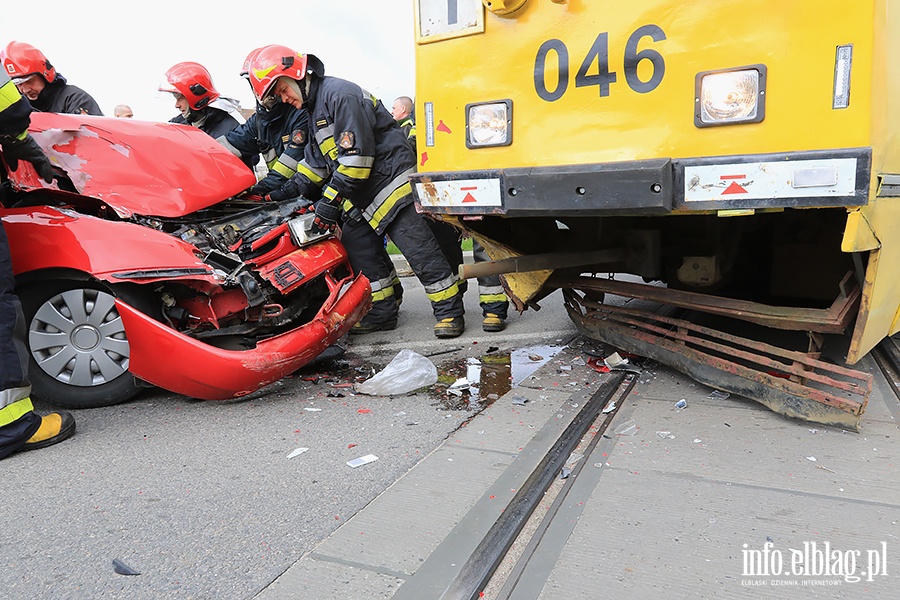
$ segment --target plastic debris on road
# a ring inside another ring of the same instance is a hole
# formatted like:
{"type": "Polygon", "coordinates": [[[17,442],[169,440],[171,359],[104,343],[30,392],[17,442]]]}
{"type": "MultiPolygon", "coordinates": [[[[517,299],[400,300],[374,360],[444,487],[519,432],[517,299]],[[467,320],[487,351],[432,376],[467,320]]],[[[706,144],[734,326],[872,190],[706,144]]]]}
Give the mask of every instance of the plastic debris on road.
{"type": "Polygon", "coordinates": [[[377,456],[370,454],[345,462],[347,465],[354,468],[368,464],[378,460],[377,456]]]}
{"type": "Polygon", "coordinates": [[[383,370],[366,381],[356,385],[356,391],[363,394],[385,396],[402,394],[434,384],[438,379],[438,374],[435,365],[427,358],[409,349],[402,349],[383,370]]]}
{"type": "Polygon", "coordinates": [[[293,458],[309,450],[309,448],[300,447],[302,448],[297,448],[290,453],[286,458],[289,459],[293,458]]]}
{"type": "Polygon", "coordinates": [[[637,428],[635,420],[630,420],[623,423],[614,429],[614,433],[619,436],[632,436],[636,434],[637,428]]]}
{"type": "Polygon", "coordinates": [[[687,408],[687,403],[685,399],[681,399],[675,404],[675,408],[679,410],[687,408]]]}
{"type": "Polygon", "coordinates": [[[523,405],[523,406],[528,402],[528,398],[527,398],[523,396],[514,396],[512,399],[512,404],[515,405],[523,405]]]}
{"type": "Polygon", "coordinates": [[[137,571],[118,559],[113,559],[112,562],[114,569],[115,573],[122,575],[128,575],[132,576],[142,574],[138,571],[137,571]]]}
{"type": "Polygon", "coordinates": [[[714,399],[726,399],[730,397],[730,393],[719,390],[713,390],[708,396],[709,398],[714,399]]]}
{"type": "Polygon", "coordinates": [[[628,359],[621,357],[616,351],[604,359],[605,366],[611,369],[629,364],[628,363],[628,359]]]}

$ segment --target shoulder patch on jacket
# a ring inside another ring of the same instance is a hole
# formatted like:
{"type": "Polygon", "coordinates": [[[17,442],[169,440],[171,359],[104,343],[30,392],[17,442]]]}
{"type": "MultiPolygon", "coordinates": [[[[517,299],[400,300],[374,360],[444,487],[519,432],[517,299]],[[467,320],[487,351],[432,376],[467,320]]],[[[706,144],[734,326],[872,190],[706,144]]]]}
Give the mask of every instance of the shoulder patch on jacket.
{"type": "Polygon", "coordinates": [[[338,138],[338,146],[346,150],[352,149],[355,145],[355,137],[353,132],[349,131],[341,132],[338,138]]]}
{"type": "Polygon", "coordinates": [[[291,142],[296,145],[301,145],[305,144],[306,138],[305,132],[301,129],[297,129],[292,132],[291,138],[291,142]]]}

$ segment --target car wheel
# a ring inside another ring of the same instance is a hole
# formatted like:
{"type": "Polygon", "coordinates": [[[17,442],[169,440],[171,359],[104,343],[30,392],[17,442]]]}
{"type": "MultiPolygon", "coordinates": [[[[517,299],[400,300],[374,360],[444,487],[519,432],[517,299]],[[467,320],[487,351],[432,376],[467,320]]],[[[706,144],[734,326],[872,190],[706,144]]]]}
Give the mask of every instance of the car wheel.
{"type": "Polygon", "coordinates": [[[69,281],[31,286],[20,292],[27,329],[27,344],[30,356],[29,375],[35,396],[57,406],[68,408],[90,408],[114,405],[128,400],[140,391],[136,378],[128,371],[130,351],[125,328],[115,305],[115,297],[109,290],[91,282],[69,281]]]}

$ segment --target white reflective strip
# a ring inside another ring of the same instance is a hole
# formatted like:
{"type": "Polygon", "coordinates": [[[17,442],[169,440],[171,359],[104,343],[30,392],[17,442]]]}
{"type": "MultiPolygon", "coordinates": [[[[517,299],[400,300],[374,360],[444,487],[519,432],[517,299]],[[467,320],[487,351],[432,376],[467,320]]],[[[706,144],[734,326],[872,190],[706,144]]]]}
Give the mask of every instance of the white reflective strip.
{"type": "Polygon", "coordinates": [[[685,181],[684,196],[686,202],[817,197],[828,196],[841,197],[854,195],[856,190],[857,159],[853,158],[746,163],[738,164],[689,166],[685,167],[685,181]]]}
{"type": "Polygon", "coordinates": [[[456,180],[450,181],[434,181],[427,184],[416,183],[416,192],[422,206],[456,206],[467,207],[502,206],[499,178],[487,179],[456,180]]]}

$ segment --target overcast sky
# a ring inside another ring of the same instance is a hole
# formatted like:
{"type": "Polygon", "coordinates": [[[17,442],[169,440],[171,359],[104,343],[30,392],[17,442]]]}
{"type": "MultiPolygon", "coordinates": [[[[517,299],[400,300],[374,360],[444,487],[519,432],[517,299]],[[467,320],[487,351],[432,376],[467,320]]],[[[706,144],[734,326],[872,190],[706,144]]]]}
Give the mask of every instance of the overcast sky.
{"type": "Polygon", "coordinates": [[[414,61],[413,0],[303,0],[264,2],[225,0],[206,2],[151,0],[147,2],[88,0],[81,2],[70,0],[4,0],[0,12],[0,49],[12,41],[28,42],[42,51],[68,82],[90,92],[106,115],[112,116],[115,105],[122,103],[132,106],[136,118],[165,122],[177,114],[172,95],[157,91],[167,69],[180,61],[201,62],[211,73],[219,93],[239,100],[245,109],[255,106],[249,84],[237,75],[248,52],[266,44],[283,44],[298,51],[314,54],[324,61],[327,74],[351,80],[377,96],[389,108],[398,95],[414,96],[414,61]]]}

